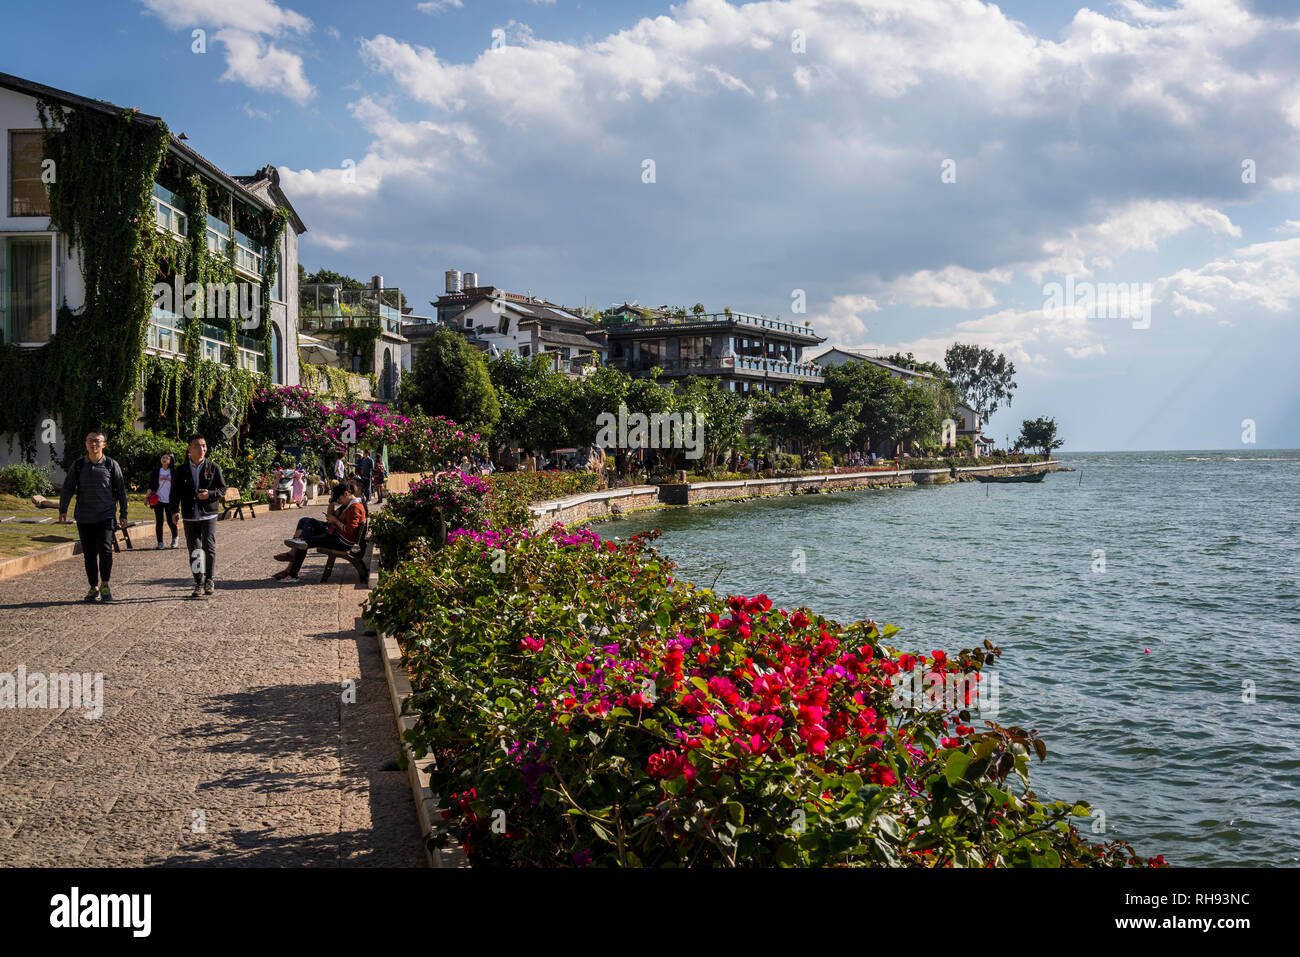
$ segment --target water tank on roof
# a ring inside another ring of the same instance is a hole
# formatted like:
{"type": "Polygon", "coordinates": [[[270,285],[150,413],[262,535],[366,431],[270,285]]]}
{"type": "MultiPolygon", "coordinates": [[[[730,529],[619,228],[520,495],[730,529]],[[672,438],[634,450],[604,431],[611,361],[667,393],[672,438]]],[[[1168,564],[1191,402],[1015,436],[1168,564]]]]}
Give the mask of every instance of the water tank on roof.
{"type": "Polygon", "coordinates": [[[479,284],[477,272],[468,271],[463,274],[463,289],[477,288],[479,284]]]}
{"type": "Polygon", "coordinates": [[[384,281],[382,276],[372,276],[371,283],[372,289],[379,290],[384,288],[384,281]]]}
{"type": "Polygon", "coordinates": [[[445,271],[446,289],[446,294],[453,294],[461,292],[461,274],[459,270],[453,269],[445,271]]]}

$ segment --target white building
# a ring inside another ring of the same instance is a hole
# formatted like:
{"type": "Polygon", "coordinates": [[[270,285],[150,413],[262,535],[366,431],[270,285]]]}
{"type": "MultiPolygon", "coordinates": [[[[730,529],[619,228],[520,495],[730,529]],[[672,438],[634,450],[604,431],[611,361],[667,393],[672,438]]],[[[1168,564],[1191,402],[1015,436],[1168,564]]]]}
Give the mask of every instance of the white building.
{"type": "MultiPolygon", "coordinates": [[[[0,156],[0,183],[4,191],[0,214],[0,329],[4,344],[39,350],[58,332],[58,313],[64,305],[74,314],[84,307],[86,294],[79,251],[70,248],[68,238],[51,226],[47,188],[42,179],[43,139],[37,100],[115,116],[123,114],[123,108],[0,72],[0,124],[5,134],[0,156]]],[[[187,176],[194,174],[229,198],[223,219],[204,210],[202,220],[165,183],[154,183],[154,228],[182,239],[193,229],[205,229],[208,250],[221,254],[232,252],[239,281],[260,284],[266,250],[235,228],[236,212],[262,214],[284,206],[289,220],[280,240],[279,269],[270,293],[271,344],[266,356],[258,343],[241,336],[236,340],[234,361],[239,367],[265,373],[272,383],[298,384],[298,236],[307,229],[281,190],[275,166],[266,166],[249,176],[231,177],[170,133],[164,166],[187,176]]],[[[153,309],[145,351],[184,360],[181,343],[184,321],[176,311],[153,309]]],[[[204,327],[200,341],[201,358],[228,361],[232,344],[214,328],[204,327]]],[[[0,461],[16,461],[21,451],[0,435],[0,461]]],[[[133,122],[157,127],[161,118],[136,112],[133,122]]],[[[38,464],[51,462],[50,445],[37,443],[38,464]]],[[[53,460],[62,457],[62,436],[54,445],[53,460]]]]}
{"type": "Polygon", "coordinates": [[[510,293],[493,286],[460,287],[459,272],[448,271],[447,292],[436,301],[438,320],[465,335],[480,348],[491,354],[512,352],[522,356],[544,355],[550,358],[554,370],[577,376],[604,357],[605,329],[559,306],[531,296],[510,293]]]}

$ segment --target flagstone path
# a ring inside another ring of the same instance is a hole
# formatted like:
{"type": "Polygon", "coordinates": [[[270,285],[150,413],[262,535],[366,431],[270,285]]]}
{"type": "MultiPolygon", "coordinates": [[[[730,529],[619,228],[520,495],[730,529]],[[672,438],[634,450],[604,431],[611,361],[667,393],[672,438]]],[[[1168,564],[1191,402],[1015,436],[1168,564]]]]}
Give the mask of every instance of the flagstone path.
{"type": "Polygon", "coordinates": [[[302,515],[323,518],[323,505],[218,523],[216,594],[192,600],[184,548],[154,551],[152,524],[133,530],[136,549],[115,555],[112,605],[82,604],[86,586],[80,555],[0,583],[0,674],[103,673],[103,716],[89,721],[82,710],[0,708],[0,866],[427,866],[407,774],[383,767],[397,756],[398,738],[376,637],[364,635],[359,608],[367,593],[351,568],[339,563],[330,584],[318,584],[323,558],[310,556],[301,582],[285,585],[268,578],[279,566],[271,560],[302,515]],[[355,703],[345,703],[343,681],[355,681],[355,703]]]}

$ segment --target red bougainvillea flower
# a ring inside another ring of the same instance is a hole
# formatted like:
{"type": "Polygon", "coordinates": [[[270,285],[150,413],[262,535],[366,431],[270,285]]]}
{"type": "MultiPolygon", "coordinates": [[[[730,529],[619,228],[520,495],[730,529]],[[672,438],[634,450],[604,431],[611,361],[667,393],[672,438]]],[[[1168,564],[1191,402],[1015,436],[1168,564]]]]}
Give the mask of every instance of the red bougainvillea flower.
{"type": "Polygon", "coordinates": [[[544,639],[535,638],[531,636],[526,636],[519,643],[518,647],[521,652],[540,652],[544,647],[545,643],[544,639]]]}
{"type": "Polygon", "coordinates": [[[958,748],[962,746],[962,742],[959,738],[951,737],[942,737],[940,740],[941,747],[947,749],[958,748]]]}
{"type": "Polygon", "coordinates": [[[870,780],[874,783],[881,786],[894,786],[897,782],[897,778],[893,770],[887,767],[877,764],[872,764],[869,769],[870,773],[870,780]]]}
{"type": "Polygon", "coordinates": [[[649,757],[646,771],[652,778],[661,779],[672,779],[684,774],[689,782],[694,779],[697,773],[695,768],[685,756],[679,752],[662,749],[649,757]]]}
{"type": "Polygon", "coordinates": [[[634,692],[627,697],[626,703],[628,707],[633,708],[643,709],[652,707],[653,703],[652,699],[638,692],[634,692]]]}
{"type": "Polygon", "coordinates": [[[913,670],[916,666],[917,660],[915,656],[910,654],[903,654],[898,656],[897,665],[900,670],[905,672],[913,670]]]}
{"type": "Polygon", "coordinates": [[[806,628],[810,623],[810,618],[801,611],[797,611],[790,617],[790,623],[796,628],[806,628]]]}

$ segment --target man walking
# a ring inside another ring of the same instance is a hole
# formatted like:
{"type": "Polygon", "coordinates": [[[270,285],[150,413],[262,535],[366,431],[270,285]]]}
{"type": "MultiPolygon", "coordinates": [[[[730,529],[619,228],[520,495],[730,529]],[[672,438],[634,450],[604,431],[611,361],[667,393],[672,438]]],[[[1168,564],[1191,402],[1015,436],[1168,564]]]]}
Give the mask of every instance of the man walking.
{"type": "Polygon", "coordinates": [[[373,459],[369,454],[368,450],[362,449],[357,464],[357,477],[360,483],[360,493],[364,503],[369,504],[372,487],[372,480],[375,464],[373,459]]]}
{"type": "Polygon", "coordinates": [[[226,484],[219,465],[206,459],[207,445],[204,437],[196,434],[189,437],[187,459],[176,471],[174,488],[180,507],[187,547],[195,582],[191,597],[196,598],[214,593],[213,577],[215,565],[215,525],[218,515],[218,506],[225,496],[226,484]]]}
{"type": "Polygon", "coordinates": [[[85,438],[86,455],[75,460],[65,479],[59,503],[59,522],[67,524],[67,508],[73,496],[77,498],[74,514],[82,549],[89,590],[83,600],[87,602],[109,602],[113,600],[109,583],[112,569],[114,545],[114,505],[120,506],[120,525],[124,530],[127,525],[127,495],[123,473],[118,463],[104,454],[105,438],[103,432],[91,431],[85,438]]]}

